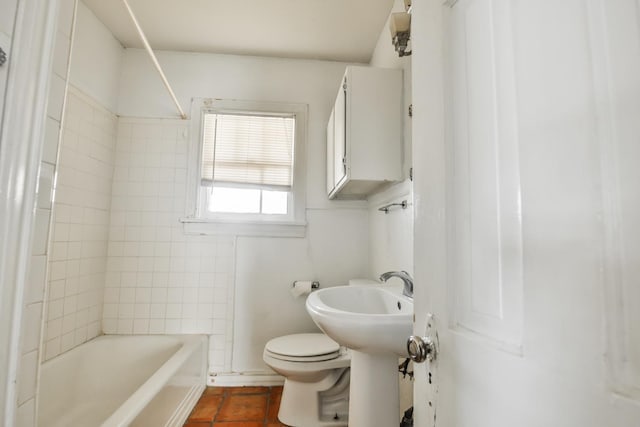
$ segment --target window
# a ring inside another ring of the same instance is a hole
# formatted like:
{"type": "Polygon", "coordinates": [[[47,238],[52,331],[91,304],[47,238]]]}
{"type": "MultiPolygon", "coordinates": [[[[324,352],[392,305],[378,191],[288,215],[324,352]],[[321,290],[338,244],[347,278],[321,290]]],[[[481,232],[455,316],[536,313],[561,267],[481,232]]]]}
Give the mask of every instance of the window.
{"type": "Polygon", "coordinates": [[[295,116],[291,114],[226,113],[204,111],[203,118],[201,169],[201,179],[203,212],[249,214],[278,215],[286,215],[289,211],[288,201],[293,182],[295,116]]]}
{"type": "MultiPolygon", "coordinates": [[[[244,234],[238,224],[251,224],[251,234],[264,235],[256,225],[304,226],[304,193],[305,185],[304,160],[306,129],[306,106],[298,104],[285,104],[241,101],[207,100],[194,100],[192,123],[192,147],[190,171],[193,193],[188,207],[191,214],[182,222],[189,223],[218,223],[213,233],[226,232],[237,234],[244,234]]],[[[280,235],[279,232],[265,231],[271,235],[280,235]]],[[[202,231],[202,225],[197,229],[202,231]]]]}

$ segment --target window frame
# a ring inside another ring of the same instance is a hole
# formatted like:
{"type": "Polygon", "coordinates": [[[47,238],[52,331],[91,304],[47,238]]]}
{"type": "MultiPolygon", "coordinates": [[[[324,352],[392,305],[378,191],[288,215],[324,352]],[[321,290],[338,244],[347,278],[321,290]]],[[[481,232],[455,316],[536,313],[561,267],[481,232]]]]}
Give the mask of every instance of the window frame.
{"type": "Polygon", "coordinates": [[[187,173],[186,216],[181,221],[187,234],[222,234],[289,237],[303,237],[306,229],[306,157],[308,108],[306,104],[200,98],[193,98],[191,108],[191,129],[189,141],[189,161],[187,173]],[[288,214],[265,214],[219,213],[206,211],[201,189],[200,172],[202,157],[203,131],[203,118],[206,113],[281,114],[295,116],[295,126],[293,172],[293,184],[289,193],[288,214]]]}

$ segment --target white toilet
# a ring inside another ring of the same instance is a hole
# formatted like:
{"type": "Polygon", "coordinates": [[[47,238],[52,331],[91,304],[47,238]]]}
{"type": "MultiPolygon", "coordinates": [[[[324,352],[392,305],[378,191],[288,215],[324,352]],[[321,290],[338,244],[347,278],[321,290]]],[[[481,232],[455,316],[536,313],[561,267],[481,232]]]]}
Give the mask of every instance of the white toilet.
{"type": "Polygon", "coordinates": [[[264,362],[279,374],[285,377],[283,392],[278,417],[281,422],[296,427],[348,426],[350,356],[348,350],[339,345],[329,337],[321,333],[307,333],[283,336],[272,339],[266,344],[263,355],[264,362]]]}

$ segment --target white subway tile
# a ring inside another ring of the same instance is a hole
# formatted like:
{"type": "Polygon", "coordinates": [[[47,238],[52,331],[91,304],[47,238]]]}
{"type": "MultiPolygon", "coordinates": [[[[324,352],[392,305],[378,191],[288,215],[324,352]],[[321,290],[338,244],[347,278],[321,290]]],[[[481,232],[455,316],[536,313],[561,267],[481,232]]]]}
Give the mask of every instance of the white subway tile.
{"type": "Polygon", "coordinates": [[[135,288],[131,287],[123,288],[125,287],[121,288],[120,289],[120,303],[134,303],[135,301],[135,288]]]}
{"type": "Polygon", "coordinates": [[[45,162],[41,162],[40,166],[38,187],[37,206],[44,209],[51,209],[54,180],[54,165],[45,162]]]}
{"type": "Polygon", "coordinates": [[[94,338],[100,335],[100,328],[101,322],[99,321],[93,321],[88,324],[87,329],[87,339],[89,340],[94,338]]]}
{"type": "Polygon", "coordinates": [[[46,269],[47,261],[46,256],[42,255],[38,256],[32,256],[30,260],[29,269],[29,273],[26,290],[25,291],[25,304],[31,304],[43,301],[46,278],[46,269]]]}
{"type": "Polygon", "coordinates": [[[165,321],[165,333],[170,334],[175,334],[184,333],[181,328],[182,327],[180,318],[174,318],[176,319],[168,318],[165,321]]]}
{"type": "Polygon", "coordinates": [[[57,75],[51,74],[50,82],[49,87],[49,93],[47,111],[48,116],[58,121],[62,120],[61,119],[62,108],[64,97],[66,84],[64,79],[57,75]]]}
{"type": "Polygon", "coordinates": [[[63,353],[73,348],[74,347],[75,339],[75,331],[72,331],[68,333],[63,335],[62,335],[61,339],[60,350],[63,353]]]}
{"type": "Polygon", "coordinates": [[[40,333],[42,318],[42,313],[43,303],[37,303],[35,304],[27,305],[23,314],[23,331],[21,339],[22,341],[22,354],[37,350],[40,342],[40,333]]]}
{"type": "Polygon", "coordinates": [[[35,222],[33,232],[33,236],[32,255],[44,255],[47,253],[47,249],[49,226],[50,210],[44,209],[36,209],[35,222]]]}
{"type": "Polygon", "coordinates": [[[61,280],[55,280],[49,282],[49,300],[57,300],[63,298],[65,294],[65,279],[61,280]]]}
{"type": "Polygon", "coordinates": [[[130,319],[134,317],[135,308],[135,304],[133,303],[120,303],[118,309],[118,318],[121,319],[130,319]]]}
{"type": "Polygon", "coordinates": [[[164,272],[160,272],[154,271],[153,274],[153,287],[167,287],[169,282],[169,273],[164,272]]]}
{"type": "Polygon", "coordinates": [[[135,319],[133,325],[133,333],[136,334],[146,334],[150,333],[149,328],[150,330],[150,320],[147,318],[143,318],[141,319],[135,319]]]}
{"type": "Polygon", "coordinates": [[[164,319],[166,316],[166,304],[164,303],[151,303],[150,306],[149,317],[152,319],[164,319]]]}
{"type": "Polygon", "coordinates": [[[165,319],[163,318],[155,319],[151,318],[149,322],[149,333],[152,334],[160,334],[165,333],[165,319]]]}
{"type": "Polygon", "coordinates": [[[167,288],[152,288],[151,297],[151,302],[154,303],[166,303],[168,299],[167,294],[167,288]]]}
{"type": "Polygon", "coordinates": [[[118,331],[118,320],[114,318],[104,318],[102,321],[102,328],[104,333],[107,334],[116,334],[118,331]]]}
{"type": "Polygon", "coordinates": [[[198,288],[184,288],[183,291],[183,303],[197,303],[198,301],[198,288]]]}
{"type": "Polygon", "coordinates": [[[44,142],[44,146],[42,150],[42,160],[48,163],[55,164],[58,153],[58,141],[60,130],[60,122],[51,118],[52,117],[47,117],[47,122],[45,130],[44,142]]]}
{"type": "Polygon", "coordinates": [[[197,291],[198,291],[197,300],[198,302],[203,303],[213,303],[214,301],[214,289],[212,288],[198,288],[197,291]]]}
{"type": "Polygon", "coordinates": [[[117,334],[132,334],[133,332],[133,319],[119,319],[117,322],[117,334]]]}
{"type": "Polygon", "coordinates": [[[56,36],[56,40],[54,49],[53,62],[53,72],[62,78],[66,77],[68,55],[70,47],[70,42],[68,34],[63,33],[59,31],[56,36]]]}
{"type": "Polygon", "coordinates": [[[166,318],[169,319],[178,319],[182,318],[183,313],[182,310],[182,304],[178,303],[170,303],[166,304],[166,318]]]}
{"type": "Polygon", "coordinates": [[[136,291],[135,302],[138,303],[149,303],[151,302],[152,292],[151,288],[137,288],[136,291]]]}

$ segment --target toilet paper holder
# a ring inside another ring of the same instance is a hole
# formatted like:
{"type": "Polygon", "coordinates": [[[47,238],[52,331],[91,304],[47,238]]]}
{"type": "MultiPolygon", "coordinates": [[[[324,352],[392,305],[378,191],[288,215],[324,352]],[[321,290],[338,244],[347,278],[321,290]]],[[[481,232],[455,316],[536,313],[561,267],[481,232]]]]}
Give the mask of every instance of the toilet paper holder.
{"type": "MultiPolygon", "coordinates": [[[[311,285],[311,289],[314,290],[316,290],[320,288],[320,283],[317,281],[312,281],[311,285]]],[[[292,283],[292,287],[295,287],[298,282],[299,281],[295,281],[292,283]]]]}

